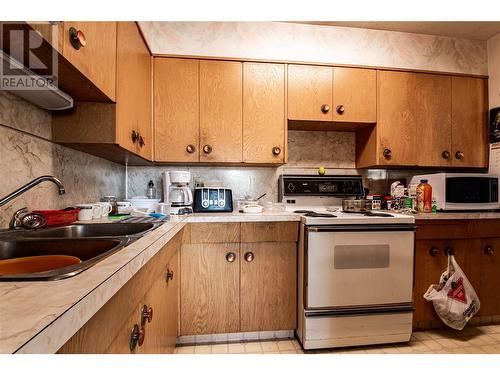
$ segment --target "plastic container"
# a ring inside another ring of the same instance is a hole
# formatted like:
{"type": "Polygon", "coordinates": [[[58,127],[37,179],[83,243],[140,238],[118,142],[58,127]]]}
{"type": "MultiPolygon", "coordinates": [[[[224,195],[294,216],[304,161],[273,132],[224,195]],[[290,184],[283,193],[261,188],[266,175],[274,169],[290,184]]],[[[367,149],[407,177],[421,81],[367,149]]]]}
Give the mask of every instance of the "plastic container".
{"type": "Polygon", "coordinates": [[[422,179],[416,190],[417,208],[417,212],[432,213],[432,188],[430,184],[428,184],[428,180],[422,179]]]}
{"type": "Polygon", "coordinates": [[[32,212],[34,213],[41,214],[45,218],[46,222],[45,226],[50,226],[59,225],[70,224],[78,220],[78,212],[81,210],[78,208],[70,207],[60,210],[36,210],[32,212]]]}

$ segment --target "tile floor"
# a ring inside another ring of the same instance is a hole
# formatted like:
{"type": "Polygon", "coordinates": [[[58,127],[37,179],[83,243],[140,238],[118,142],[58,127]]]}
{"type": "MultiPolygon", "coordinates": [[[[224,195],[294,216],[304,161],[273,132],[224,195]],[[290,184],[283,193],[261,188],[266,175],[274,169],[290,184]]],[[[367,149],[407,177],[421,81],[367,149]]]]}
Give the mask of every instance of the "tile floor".
{"type": "Polygon", "coordinates": [[[180,346],[176,348],[176,354],[241,354],[245,353],[252,354],[325,354],[329,353],[346,354],[472,354],[500,354],[500,324],[476,327],[467,327],[462,331],[454,331],[450,329],[423,331],[414,332],[409,343],[333,349],[329,350],[314,350],[304,351],[297,340],[278,340],[206,345],[180,346]]]}

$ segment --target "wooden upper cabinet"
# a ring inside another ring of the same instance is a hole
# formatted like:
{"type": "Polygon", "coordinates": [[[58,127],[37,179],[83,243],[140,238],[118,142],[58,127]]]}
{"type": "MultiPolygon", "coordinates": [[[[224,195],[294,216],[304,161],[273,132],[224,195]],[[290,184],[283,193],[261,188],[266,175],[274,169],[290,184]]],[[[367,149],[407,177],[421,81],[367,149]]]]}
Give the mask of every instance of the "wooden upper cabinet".
{"type": "Polygon", "coordinates": [[[244,62],[243,67],[243,162],[248,163],[285,163],[285,137],[286,129],[285,98],[285,66],[281,64],[251,63],[244,62]]]}
{"type": "Polygon", "coordinates": [[[166,162],[199,162],[199,115],[199,61],[191,59],[181,59],[154,57],[154,122],[155,144],[155,161],[166,162]]]}
{"type": "Polygon", "coordinates": [[[153,158],[152,106],[152,58],[136,23],[132,22],[118,22],[117,33],[117,88],[116,134],[117,142],[123,147],[149,160],[153,158]],[[132,130],[139,134],[139,140],[133,142],[132,130]]]}
{"type": "Polygon", "coordinates": [[[378,136],[378,146],[376,150],[376,164],[387,165],[416,165],[417,153],[416,141],[417,111],[414,104],[415,92],[417,85],[416,73],[412,73],[391,71],[378,71],[378,112],[377,130],[378,136]]]}
{"type": "Polygon", "coordinates": [[[242,98],[243,94],[242,85],[242,62],[215,61],[201,60],[200,66],[200,162],[242,162],[242,98]]]}
{"type": "Polygon", "coordinates": [[[451,152],[451,80],[450,76],[418,73],[416,76],[416,83],[414,97],[415,115],[417,120],[416,125],[416,142],[418,145],[418,150],[415,156],[416,161],[419,166],[434,167],[450,167],[452,163],[451,152]]]}
{"type": "Polygon", "coordinates": [[[451,78],[452,88],[452,104],[451,108],[452,118],[452,163],[454,167],[487,167],[488,163],[488,145],[487,134],[488,130],[487,119],[488,114],[487,93],[487,83],[486,79],[455,76],[451,78]]]}
{"type": "Polygon", "coordinates": [[[293,120],[320,121],[332,121],[333,90],[333,68],[329,67],[298,65],[288,65],[288,119],[293,120]]]}
{"type": "Polygon", "coordinates": [[[105,94],[115,102],[116,70],[117,22],[64,22],[62,28],[62,53],[64,57],[86,76],[105,94]],[[83,33],[85,41],[85,45],[77,49],[71,44],[70,28],[72,28],[83,33]]]}
{"type": "Polygon", "coordinates": [[[376,70],[369,69],[334,67],[333,70],[333,108],[331,108],[333,117],[333,121],[369,123],[375,123],[377,120],[377,79],[376,70]]]}

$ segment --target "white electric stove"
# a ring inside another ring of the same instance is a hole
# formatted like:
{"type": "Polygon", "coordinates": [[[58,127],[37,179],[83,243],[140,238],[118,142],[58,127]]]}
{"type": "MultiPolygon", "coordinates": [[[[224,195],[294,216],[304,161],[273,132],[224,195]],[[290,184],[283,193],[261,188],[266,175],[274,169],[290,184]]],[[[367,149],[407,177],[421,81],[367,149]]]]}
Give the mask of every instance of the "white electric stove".
{"type": "Polygon", "coordinates": [[[286,204],[287,211],[300,213],[301,217],[299,260],[298,336],[305,349],[311,349],[402,342],[409,341],[412,332],[413,296],[414,229],[414,216],[377,211],[368,213],[343,213],[341,207],[342,199],[364,196],[361,176],[296,176],[282,175],[279,186],[280,200],[286,204]]]}

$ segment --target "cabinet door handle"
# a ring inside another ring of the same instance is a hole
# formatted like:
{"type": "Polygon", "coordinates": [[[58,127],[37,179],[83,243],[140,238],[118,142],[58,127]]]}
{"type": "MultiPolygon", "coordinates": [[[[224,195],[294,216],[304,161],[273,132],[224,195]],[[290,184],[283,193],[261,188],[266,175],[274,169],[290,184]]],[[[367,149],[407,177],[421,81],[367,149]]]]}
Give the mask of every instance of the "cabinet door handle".
{"type": "Polygon", "coordinates": [[[130,351],[133,351],[135,349],[137,345],[142,346],[145,338],[145,329],[143,328],[138,328],[140,327],[136,324],[132,328],[130,337],[129,344],[130,351]]]}
{"type": "Polygon", "coordinates": [[[135,143],[139,140],[139,133],[134,130],[133,129],[131,133],[131,137],[132,143],[136,144],[135,143]]]}
{"type": "Polygon", "coordinates": [[[69,29],[70,42],[73,47],[77,50],[78,50],[86,45],[86,41],[85,34],[80,30],[75,29],[77,28],[71,27],[69,29]]]}
{"type": "Polygon", "coordinates": [[[186,151],[191,154],[195,152],[196,151],[196,147],[192,144],[190,144],[186,146],[186,151]]]}
{"type": "Polygon", "coordinates": [[[276,146],[272,148],[272,151],[273,155],[277,156],[281,154],[281,148],[277,146],[276,146]]]}
{"type": "Polygon", "coordinates": [[[142,149],[143,145],[144,147],[146,143],[145,142],[145,137],[141,136],[139,136],[139,144],[142,149]]]}
{"type": "Polygon", "coordinates": [[[463,159],[464,157],[464,156],[463,152],[459,151],[457,151],[455,155],[455,158],[459,160],[463,159]]]}
{"type": "Polygon", "coordinates": [[[338,105],[336,108],[336,112],[340,115],[341,115],[345,112],[345,108],[344,105],[338,105]]]}
{"type": "Polygon", "coordinates": [[[447,256],[454,255],[454,249],[450,247],[448,247],[445,249],[445,253],[447,256]]]}
{"type": "Polygon", "coordinates": [[[392,151],[390,149],[386,148],[383,150],[383,154],[384,158],[389,159],[393,158],[392,157],[392,151]]]}
{"type": "Polygon", "coordinates": [[[325,114],[327,114],[329,112],[330,108],[330,106],[326,104],[323,104],[321,107],[321,112],[325,114]]]}
{"type": "Polygon", "coordinates": [[[434,247],[433,247],[429,250],[429,254],[433,257],[436,257],[439,253],[440,252],[438,248],[434,247]]]}
{"type": "Polygon", "coordinates": [[[167,283],[172,280],[173,280],[174,276],[174,272],[171,270],[167,269],[167,271],[165,275],[165,280],[166,278],[167,283]]]}
{"type": "Polygon", "coordinates": [[[250,262],[252,262],[254,259],[254,253],[250,252],[248,252],[244,254],[244,257],[245,261],[250,262]]]}
{"type": "Polygon", "coordinates": [[[233,252],[228,252],[225,256],[226,261],[230,263],[233,263],[236,259],[236,254],[233,252]]]}
{"type": "Polygon", "coordinates": [[[450,159],[451,154],[450,153],[450,152],[446,150],[442,152],[442,158],[446,160],[450,159]]]}
{"type": "Polygon", "coordinates": [[[212,146],[211,146],[207,144],[208,145],[204,145],[203,148],[203,152],[206,154],[210,154],[212,151],[212,146]]]}
{"type": "Polygon", "coordinates": [[[485,254],[490,256],[493,255],[494,255],[494,251],[493,247],[489,246],[486,246],[484,250],[485,254]]]}
{"type": "Polygon", "coordinates": [[[143,306],[141,310],[141,327],[145,326],[146,320],[149,324],[152,320],[153,316],[153,311],[152,307],[147,308],[149,307],[147,305],[143,305],[143,306]]]}

